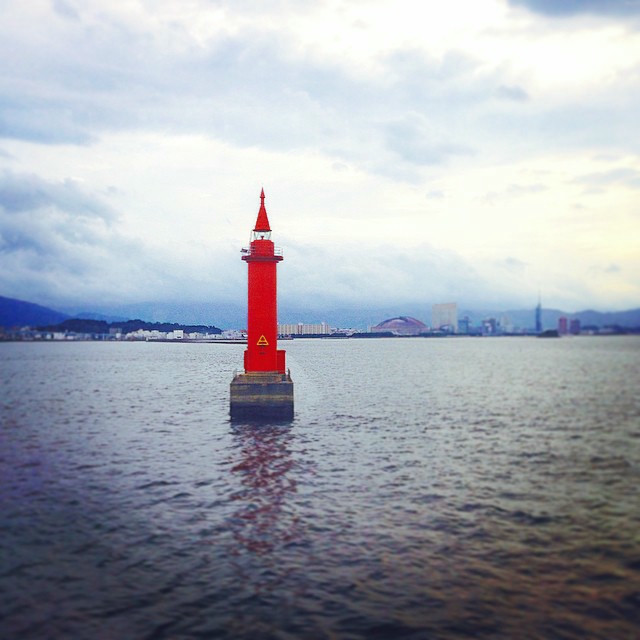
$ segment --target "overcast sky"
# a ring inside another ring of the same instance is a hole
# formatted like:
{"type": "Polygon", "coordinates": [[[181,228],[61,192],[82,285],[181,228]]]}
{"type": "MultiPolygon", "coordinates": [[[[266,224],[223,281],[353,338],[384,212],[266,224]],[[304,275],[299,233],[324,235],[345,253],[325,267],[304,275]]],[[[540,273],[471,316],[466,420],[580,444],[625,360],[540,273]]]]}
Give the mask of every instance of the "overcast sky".
{"type": "Polygon", "coordinates": [[[640,2],[634,0],[271,1],[267,0],[0,0],[0,294],[53,306],[78,305],[91,309],[142,301],[245,302],[246,268],[238,250],[248,243],[263,185],[275,243],[284,249],[285,261],[278,267],[281,302],[302,307],[365,305],[370,307],[455,301],[465,308],[534,307],[540,291],[545,308],[617,310],[640,306],[640,2]]]}

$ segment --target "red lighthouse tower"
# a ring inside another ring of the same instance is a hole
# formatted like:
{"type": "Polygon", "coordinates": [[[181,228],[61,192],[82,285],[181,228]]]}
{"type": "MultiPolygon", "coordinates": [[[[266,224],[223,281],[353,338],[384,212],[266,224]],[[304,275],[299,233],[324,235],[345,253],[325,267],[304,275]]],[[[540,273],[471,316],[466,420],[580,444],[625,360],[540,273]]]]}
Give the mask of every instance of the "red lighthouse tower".
{"type": "Polygon", "coordinates": [[[282,252],[275,249],[274,244],[270,239],[271,231],[264,202],[264,189],[261,193],[261,203],[255,227],[252,232],[252,240],[248,249],[243,249],[243,260],[248,263],[248,347],[245,353],[244,364],[245,372],[272,372],[285,373],[285,352],[277,349],[277,286],[276,271],[277,263],[283,259],[282,252]]]}
{"type": "Polygon", "coordinates": [[[247,348],[244,354],[244,374],[237,375],[231,383],[231,417],[268,418],[290,418],[293,414],[293,384],[285,366],[285,350],[277,350],[277,287],[276,266],[283,258],[281,250],[275,248],[271,238],[271,230],[264,202],[265,198],[263,189],[260,196],[261,203],[249,248],[244,248],[242,259],[248,263],[248,329],[247,348]]]}

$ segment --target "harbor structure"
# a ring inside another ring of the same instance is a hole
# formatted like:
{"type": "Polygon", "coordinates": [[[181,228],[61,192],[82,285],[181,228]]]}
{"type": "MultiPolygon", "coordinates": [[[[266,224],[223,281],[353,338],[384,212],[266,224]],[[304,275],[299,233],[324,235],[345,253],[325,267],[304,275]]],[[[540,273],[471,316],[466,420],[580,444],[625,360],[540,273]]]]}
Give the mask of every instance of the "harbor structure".
{"type": "Polygon", "coordinates": [[[291,419],[293,415],[293,383],[285,364],[285,351],[277,348],[278,329],[277,324],[277,280],[276,269],[278,262],[283,260],[282,249],[276,249],[271,238],[271,230],[264,201],[265,197],[263,189],[260,196],[261,202],[255,226],[251,234],[250,247],[242,249],[242,258],[248,266],[247,348],[244,353],[244,372],[234,376],[230,386],[230,418],[269,419],[291,419]]]}

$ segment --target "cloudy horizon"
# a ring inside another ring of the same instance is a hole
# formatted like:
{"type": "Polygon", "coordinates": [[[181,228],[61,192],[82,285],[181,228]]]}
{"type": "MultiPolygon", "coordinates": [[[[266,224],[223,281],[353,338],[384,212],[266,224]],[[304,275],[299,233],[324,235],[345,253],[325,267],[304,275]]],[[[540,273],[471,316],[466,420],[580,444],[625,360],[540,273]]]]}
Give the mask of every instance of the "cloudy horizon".
{"type": "Polygon", "coordinates": [[[278,267],[281,304],[316,309],[362,305],[376,308],[455,301],[463,308],[532,308],[541,294],[544,306],[573,312],[588,308],[611,312],[640,306],[640,123],[640,3],[635,1],[459,0],[452,2],[362,2],[136,1],[121,3],[34,0],[0,5],[3,65],[0,114],[0,294],[60,308],[82,305],[95,310],[141,302],[244,303],[247,271],[238,251],[249,239],[263,186],[276,244],[284,249],[285,261],[278,267]]]}

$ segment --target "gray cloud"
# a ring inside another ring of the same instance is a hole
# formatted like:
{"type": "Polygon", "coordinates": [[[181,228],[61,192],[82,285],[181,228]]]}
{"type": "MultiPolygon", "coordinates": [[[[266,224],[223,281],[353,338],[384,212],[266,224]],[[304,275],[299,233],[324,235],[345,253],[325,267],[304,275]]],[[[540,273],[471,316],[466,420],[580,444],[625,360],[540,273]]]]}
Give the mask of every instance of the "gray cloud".
{"type": "MultiPolygon", "coordinates": [[[[209,245],[199,252],[199,247],[147,246],[141,241],[123,237],[113,220],[117,217],[104,202],[105,195],[83,190],[70,181],[49,182],[33,175],[5,174],[0,185],[0,291],[4,295],[54,305],[101,309],[114,305],[143,301],[179,302],[182,307],[196,301],[215,300],[217,304],[230,303],[244,306],[246,287],[246,266],[240,262],[236,246],[226,247],[224,242],[213,251],[209,245]],[[111,217],[101,215],[105,208],[111,217]]],[[[400,307],[409,304],[454,300],[466,306],[496,305],[500,307],[525,304],[533,295],[522,275],[527,264],[511,256],[491,265],[474,264],[452,251],[438,250],[427,244],[411,247],[351,243],[327,246],[290,244],[283,238],[287,259],[278,272],[281,304],[316,311],[334,308],[400,307]]]]}
{"type": "Polygon", "coordinates": [[[410,113],[402,119],[390,122],[385,127],[385,135],[388,147],[404,160],[411,164],[426,165],[443,163],[447,158],[456,155],[470,155],[473,151],[467,147],[446,142],[447,132],[438,130],[429,123],[427,119],[419,114],[410,113]]]}
{"type": "MultiPolygon", "coordinates": [[[[624,105],[618,104],[614,121],[606,103],[599,111],[587,110],[581,105],[545,112],[526,109],[532,102],[526,90],[468,55],[451,49],[438,59],[412,49],[394,50],[379,61],[385,71],[375,80],[351,75],[336,63],[293,55],[273,33],[248,27],[205,43],[192,41],[177,24],[172,27],[181,48],[168,49],[162,41],[102,11],[99,22],[79,13],[69,0],[54,0],[50,29],[33,46],[18,33],[2,33],[0,54],[6,61],[0,81],[0,136],[46,143],[89,144],[108,130],[151,130],[204,133],[240,146],[259,146],[277,150],[317,149],[364,170],[396,177],[418,177],[421,166],[444,163],[459,154],[478,153],[479,140],[492,144],[521,138],[523,130],[543,148],[550,140],[582,145],[607,139],[610,143],[636,148],[639,143],[627,134],[636,118],[637,97],[632,88],[624,105]]],[[[265,11],[261,5],[249,2],[234,10],[265,11]]]]}
{"type": "Polygon", "coordinates": [[[496,92],[497,97],[518,102],[523,102],[528,100],[529,96],[523,88],[518,86],[513,86],[501,85],[497,87],[496,92]]]}
{"type": "Polygon", "coordinates": [[[79,216],[96,216],[108,221],[116,219],[116,213],[109,205],[92,194],[86,191],[77,183],[69,179],[58,182],[52,182],[44,180],[34,174],[20,174],[7,171],[0,174],[0,207],[7,212],[20,212],[50,207],[79,216]]]}
{"type": "Polygon", "coordinates": [[[384,81],[353,77],[336,64],[292,55],[272,33],[250,29],[198,46],[177,29],[176,36],[185,46],[169,52],[163,44],[105,14],[99,24],[83,22],[70,4],[57,0],[56,14],[64,14],[64,38],[58,37],[52,21],[51,46],[30,47],[13,33],[0,40],[0,55],[12,60],[0,81],[0,136],[47,143],[88,144],[110,130],[153,130],[203,133],[242,146],[258,146],[277,150],[318,149],[333,155],[339,160],[371,172],[399,177],[405,168],[410,176],[424,164],[439,164],[470,149],[462,122],[474,123],[468,110],[487,102],[497,93],[513,101],[522,100],[522,89],[504,85],[498,76],[477,75],[478,60],[451,50],[438,60],[412,50],[395,51],[382,60],[384,81]]]}
{"type": "MultiPolygon", "coordinates": [[[[177,259],[170,247],[147,248],[141,241],[125,237],[119,233],[116,222],[119,216],[104,199],[104,195],[85,190],[72,181],[49,182],[35,175],[4,172],[0,177],[0,292],[11,297],[41,301],[57,300],[59,304],[84,301],[96,304],[136,300],[178,297],[187,300],[204,296],[212,287],[210,273],[220,273],[222,264],[237,258],[237,251],[221,249],[211,256],[177,259]]],[[[228,297],[241,289],[238,271],[237,278],[232,275],[216,281],[218,297],[228,297]]]]}
{"type": "Polygon", "coordinates": [[[536,183],[532,184],[511,184],[502,191],[494,191],[487,193],[482,197],[482,201],[488,204],[492,204],[498,201],[507,199],[516,198],[539,193],[546,191],[547,187],[540,183],[536,183]]]}
{"type": "Polygon", "coordinates": [[[510,4],[517,6],[523,6],[535,12],[551,16],[568,16],[580,14],[588,14],[618,16],[640,16],[640,2],[636,0],[509,0],[510,4]]]}
{"type": "Polygon", "coordinates": [[[524,195],[528,195],[543,192],[547,190],[546,186],[540,183],[536,183],[532,184],[528,184],[524,185],[518,184],[510,184],[506,191],[506,195],[513,197],[519,197],[524,195]]]}
{"type": "Polygon", "coordinates": [[[52,4],[55,12],[59,15],[65,18],[73,20],[79,20],[80,16],[74,7],[69,3],[64,0],[53,0],[52,4]]]}
{"type": "Polygon", "coordinates": [[[618,106],[615,120],[606,104],[597,113],[579,105],[545,113],[529,108],[532,102],[526,90],[467,54],[452,50],[437,58],[413,49],[397,49],[379,60],[384,71],[375,79],[350,75],[346,69],[333,62],[293,54],[269,30],[256,31],[252,26],[205,43],[195,43],[175,24],[175,39],[182,47],[169,50],[161,41],[103,11],[99,23],[79,14],[69,0],[55,0],[48,45],[31,45],[17,33],[5,33],[0,40],[0,55],[12,62],[4,67],[0,85],[0,136],[50,144],[90,144],[108,131],[138,130],[205,134],[242,147],[256,146],[283,151],[314,149],[333,156],[336,161],[375,174],[417,183],[425,166],[443,164],[460,155],[483,153],[480,145],[502,145],[507,155],[514,146],[508,141],[521,139],[524,130],[539,148],[548,148],[549,141],[580,145],[601,141],[634,148],[640,144],[627,134],[636,117],[634,89],[630,89],[628,107],[618,106]]]}
{"type": "Polygon", "coordinates": [[[504,149],[510,142],[517,148],[526,139],[527,153],[547,152],[551,149],[577,149],[614,146],[624,152],[640,153],[640,137],[628,134],[637,128],[637,104],[640,99],[640,93],[634,82],[616,90],[615,104],[609,104],[609,97],[600,95],[597,103],[580,102],[563,104],[552,108],[544,106],[533,109],[526,108],[533,100],[519,104],[517,109],[503,110],[486,110],[479,112],[474,122],[476,135],[483,132],[494,136],[494,142],[498,142],[498,147],[504,149]]]}
{"type": "Polygon", "coordinates": [[[589,273],[594,276],[603,274],[608,275],[612,275],[620,273],[622,270],[620,266],[613,262],[608,264],[603,264],[591,265],[589,269],[589,273]]]}
{"type": "Polygon", "coordinates": [[[338,247],[294,246],[289,249],[279,274],[279,290],[283,306],[304,306],[319,310],[339,306],[343,307],[411,304],[422,301],[428,303],[452,299],[472,305],[481,305],[490,302],[523,302],[517,297],[528,295],[524,290],[514,295],[511,283],[493,282],[472,264],[456,253],[435,248],[425,243],[408,251],[403,247],[386,245],[374,247],[355,244],[338,247]]]}
{"type": "Polygon", "coordinates": [[[38,272],[48,278],[55,274],[62,275],[90,273],[91,267],[105,252],[104,242],[114,235],[110,225],[116,218],[115,212],[99,198],[85,191],[70,180],[59,182],[49,182],[33,175],[4,172],[0,177],[0,255],[7,272],[3,278],[17,282],[27,272],[38,272]]]}
{"type": "Polygon", "coordinates": [[[498,262],[498,266],[505,268],[512,272],[522,273],[528,265],[528,263],[513,257],[508,257],[503,260],[498,262]]]}
{"type": "Polygon", "coordinates": [[[600,188],[613,185],[623,185],[630,188],[636,189],[640,189],[640,171],[630,168],[617,168],[607,171],[599,172],[583,175],[578,177],[573,181],[579,184],[585,185],[586,187],[599,189],[600,188]]]}
{"type": "MultiPolygon", "coordinates": [[[[83,190],[72,181],[50,182],[33,175],[5,173],[0,181],[0,289],[3,295],[62,306],[69,305],[97,308],[140,301],[181,301],[182,305],[207,299],[244,305],[246,285],[246,267],[239,261],[236,247],[212,251],[210,246],[200,255],[197,251],[172,253],[172,247],[146,247],[142,241],[126,238],[118,232],[115,213],[104,201],[104,195],[83,190]]],[[[504,300],[512,300],[459,255],[424,245],[407,252],[404,247],[348,244],[344,246],[291,246],[279,274],[281,302],[285,305],[314,309],[407,303],[419,300],[444,300],[452,296],[469,304],[485,302],[493,295],[504,300]]]]}
{"type": "Polygon", "coordinates": [[[77,107],[67,102],[53,99],[40,100],[28,95],[15,94],[0,97],[0,137],[10,139],[17,139],[48,144],[59,144],[69,143],[82,145],[91,142],[95,136],[80,122],[74,113],[77,107]]]}
{"type": "MultiPolygon", "coordinates": [[[[89,145],[110,132],[197,133],[237,146],[292,152],[307,150],[326,155],[336,171],[362,171],[406,181],[424,182],[427,167],[446,164],[462,155],[473,154],[488,166],[541,153],[587,148],[590,156],[599,144],[624,156],[640,150],[640,137],[629,134],[637,129],[638,88],[632,73],[624,84],[612,75],[608,85],[588,87],[592,100],[574,99],[569,92],[549,101],[527,92],[527,76],[512,76],[518,65],[497,59],[482,62],[453,49],[435,57],[413,49],[399,49],[373,61],[380,71],[373,77],[310,50],[291,49],[273,25],[274,12],[303,11],[314,5],[278,0],[210,0],[234,12],[270,13],[265,23],[238,20],[226,34],[197,42],[179,24],[161,20],[131,24],[116,11],[70,0],[51,0],[51,12],[43,16],[27,2],[16,5],[22,28],[0,27],[0,55],[5,63],[0,74],[0,136],[39,143],[89,145]]],[[[47,182],[33,175],[0,174],[0,227],[3,287],[45,289],[82,296],[94,289],[98,295],[135,298],[156,296],[202,297],[202,290],[217,296],[232,296],[244,290],[244,270],[236,268],[237,255],[222,256],[216,264],[168,248],[151,250],[118,234],[107,191],[89,190],[72,181],[47,182]],[[224,273],[214,287],[206,273],[224,273]]],[[[424,248],[410,252],[378,247],[375,253],[337,247],[333,253],[301,255],[298,267],[288,261],[283,270],[284,292],[292,298],[322,298],[330,280],[333,299],[364,300],[367,296],[469,298],[502,285],[483,278],[461,258],[424,248]],[[286,285],[287,270],[297,276],[286,285]]],[[[610,184],[638,185],[638,173],[631,169],[581,176],[582,183],[601,188],[610,184]]],[[[516,198],[545,190],[542,184],[506,184],[489,198],[516,198]]],[[[440,176],[433,170],[433,191],[426,187],[429,208],[438,208],[440,176]]],[[[565,3],[565,15],[597,10],[594,3],[565,3]]],[[[506,280],[520,268],[515,257],[497,264],[506,280]]],[[[530,31],[553,28],[552,22],[528,16],[530,31]]],[[[557,16],[545,3],[521,0],[520,4],[557,16]]],[[[600,10],[601,15],[625,15],[615,1],[616,10],[600,10]]],[[[28,157],[30,146],[22,145],[22,160],[28,157]]],[[[142,3],[142,10],[151,11],[153,3],[142,3]]]]}

